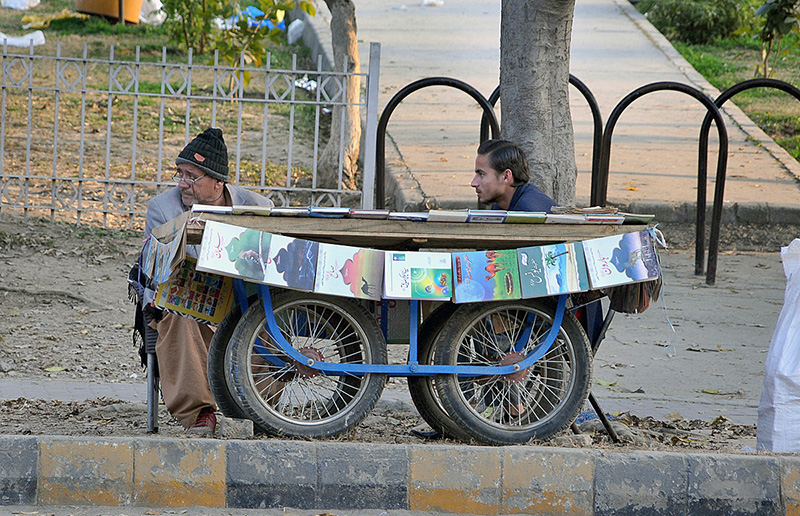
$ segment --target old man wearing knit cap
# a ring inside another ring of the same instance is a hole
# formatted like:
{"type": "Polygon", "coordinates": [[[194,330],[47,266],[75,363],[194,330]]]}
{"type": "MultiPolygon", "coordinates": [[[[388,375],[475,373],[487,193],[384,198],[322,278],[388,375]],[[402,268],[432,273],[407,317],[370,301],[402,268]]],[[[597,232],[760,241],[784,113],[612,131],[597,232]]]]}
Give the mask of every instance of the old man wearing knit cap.
{"type": "MultiPolygon", "coordinates": [[[[213,333],[212,329],[203,323],[165,312],[157,325],[158,336],[156,348],[163,398],[170,413],[192,434],[212,434],[216,427],[216,404],[208,383],[206,370],[208,350],[213,333]]],[[[209,128],[195,137],[180,153],[176,160],[176,169],[173,178],[177,185],[152,199],[148,204],[146,217],[145,238],[149,237],[152,229],[179,216],[196,204],[224,206],[241,205],[272,205],[271,201],[251,191],[227,183],[229,175],[227,149],[221,129],[209,128]]],[[[196,257],[197,251],[194,246],[187,246],[187,254],[196,257]]]]}

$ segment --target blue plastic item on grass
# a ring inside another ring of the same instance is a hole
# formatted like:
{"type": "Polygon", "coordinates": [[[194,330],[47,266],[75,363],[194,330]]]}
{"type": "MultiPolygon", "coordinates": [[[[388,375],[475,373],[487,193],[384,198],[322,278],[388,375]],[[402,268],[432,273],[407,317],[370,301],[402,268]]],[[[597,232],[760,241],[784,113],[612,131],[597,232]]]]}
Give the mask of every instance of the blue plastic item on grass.
{"type": "MultiPolygon", "coordinates": [[[[266,14],[255,6],[250,6],[242,11],[242,14],[248,18],[248,26],[252,28],[261,28],[266,26],[270,31],[276,26],[269,20],[265,20],[257,21],[266,14]]],[[[285,31],[286,29],[285,20],[282,19],[277,25],[280,30],[285,31]]]]}

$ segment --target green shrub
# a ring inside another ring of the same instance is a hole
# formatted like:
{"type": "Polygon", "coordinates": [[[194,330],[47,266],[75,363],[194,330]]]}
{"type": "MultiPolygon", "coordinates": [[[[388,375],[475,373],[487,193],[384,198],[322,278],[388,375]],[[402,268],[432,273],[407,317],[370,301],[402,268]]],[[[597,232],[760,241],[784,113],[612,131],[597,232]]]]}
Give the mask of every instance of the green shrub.
{"type": "Polygon", "coordinates": [[[757,2],[750,0],[644,0],[637,6],[662,33],[669,38],[692,44],[701,44],[728,37],[740,32],[751,26],[757,2]]]}

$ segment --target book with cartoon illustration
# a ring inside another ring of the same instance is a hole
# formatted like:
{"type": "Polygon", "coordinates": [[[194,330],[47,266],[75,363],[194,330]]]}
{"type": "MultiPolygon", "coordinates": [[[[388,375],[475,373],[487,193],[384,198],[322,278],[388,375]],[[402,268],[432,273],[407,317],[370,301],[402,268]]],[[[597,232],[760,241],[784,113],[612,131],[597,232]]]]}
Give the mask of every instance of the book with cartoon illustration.
{"type": "Polygon", "coordinates": [[[519,272],[516,249],[494,251],[452,252],[452,261],[454,280],[454,302],[462,303],[521,298],[519,278],[519,272]]]}
{"type": "Polygon", "coordinates": [[[577,242],[519,248],[517,252],[519,266],[520,284],[523,298],[530,298],[586,291],[590,289],[583,247],[577,242]]]}
{"type": "Polygon", "coordinates": [[[201,246],[198,257],[197,270],[216,273],[235,277],[259,283],[266,283],[265,278],[272,234],[256,230],[213,221],[206,221],[201,246]]]}
{"type": "Polygon", "coordinates": [[[368,249],[325,243],[320,243],[318,248],[316,276],[314,286],[314,292],[332,295],[375,300],[381,300],[383,281],[384,254],[381,250],[368,249]]]}
{"type": "Polygon", "coordinates": [[[582,245],[586,256],[586,264],[592,289],[595,289],[657,279],[660,275],[660,269],[655,248],[650,234],[647,230],[583,241],[582,245]]]}
{"type": "Polygon", "coordinates": [[[221,322],[230,310],[233,302],[233,291],[231,278],[212,273],[197,271],[195,258],[187,257],[175,275],[166,282],[159,284],[155,299],[155,305],[167,311],[197,320],[217,325],[221,322]]]}
{"type": "Polygon", "coordinates": [[[312,291],[314,287],[319,242],[273,234],[266,263],[264,279],[267,284],[308,291],[312,291]]]}
{"type": "Polygon", "coordinates": [[[452,283],[451,254],[439,252],[409,252],[385,251],[384,280],[384,297],[391,299],[422,299],[449,300],[452,294],[452,283]]]}

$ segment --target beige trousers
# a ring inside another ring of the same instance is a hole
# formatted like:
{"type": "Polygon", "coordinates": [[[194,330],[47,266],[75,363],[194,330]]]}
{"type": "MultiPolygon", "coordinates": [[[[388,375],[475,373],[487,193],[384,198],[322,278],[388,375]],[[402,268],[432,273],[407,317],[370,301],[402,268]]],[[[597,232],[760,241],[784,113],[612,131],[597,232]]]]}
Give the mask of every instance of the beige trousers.
{"type": "Polygon", "coordinates": [[[156,345],[156,353],[158,360],[162,393],[167,409],[185,428],[191,427],[196,421],[201,409],[206,408],[216,409],[216,404],[207,379],[207,363],[208,349],[214,333],[209,326],[191,319],[165,312],[162,319],[157,324],[158,337],[156,345]]]}

